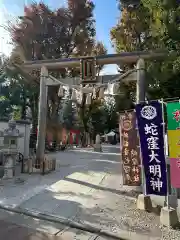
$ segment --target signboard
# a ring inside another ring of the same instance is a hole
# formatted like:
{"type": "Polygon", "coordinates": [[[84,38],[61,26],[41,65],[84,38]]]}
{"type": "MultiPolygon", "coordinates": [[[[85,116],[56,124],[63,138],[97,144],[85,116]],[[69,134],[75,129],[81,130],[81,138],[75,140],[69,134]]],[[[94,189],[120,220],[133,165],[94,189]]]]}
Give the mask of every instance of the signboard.
{"type": "Polygon", "coordinates": [[[96,79],[96,62],[95,58],[91,57],[90,58],[86,58],[81,60],[81,64],[80,69],[81,79],[84,80],[89,80],[89,79],[91,80],[96,79]]]}
{"type": "Polygon", "coordinates": [[[169,130],[167,131],[168,137],[169,153],[169,157],[172,158],[179,158],[180,156],[180,130],[169,130]]]}
{"type": "Polygon", "coordinates": [[[171,181],[171,185],[175,188],[180,188],[180,177],[179,179],[180,171],[180,103],[178,102],[167,103],[167,118],[168,122],[167,129],[168,141],[169,149],[170,169],[171,181]]]}
{"type": "Polygon", "coordinates": [[[146,194],[153,194],[163,196],[167,195],[167,186],[166,165],[164,147],[163,125],[162,112],[162,104],[157,101],[154,101],[148,104],[145,103],[136,105],[136,112],[138,123],[138,127],[140,140],[141,150],[141,154],[143,162],[146,181],[146,194]]]}
{"type": "Polygon", "coordinates": [[[140,162],[139,145],[139,141],[136,126],[136,117],[135,112],[128,112],[130,113],[125,113],[121,115],[120,116],[120,133],[121,141],[120,139],[121,147],[122,158],[123,172],[123,183],[124,185],[133,186],[140,186],[141,184],[140,162]]]}
{"type": "Polygon", "coordinates": [[[168,124],[168,130],[180,130],[180,103],[178,102],[170,102],[172,103],[167,103],[167,108],[168,124]]]}
{"type": "Polygon", "coordinates": [[[168,103],[167,106],[167,118],[168,122],[167,127],[168,140],[169,148],[169,157],[172,158],[176,158],[180,157],[180,103],[178,102],[174,102],[176,103],[168,103]]]}

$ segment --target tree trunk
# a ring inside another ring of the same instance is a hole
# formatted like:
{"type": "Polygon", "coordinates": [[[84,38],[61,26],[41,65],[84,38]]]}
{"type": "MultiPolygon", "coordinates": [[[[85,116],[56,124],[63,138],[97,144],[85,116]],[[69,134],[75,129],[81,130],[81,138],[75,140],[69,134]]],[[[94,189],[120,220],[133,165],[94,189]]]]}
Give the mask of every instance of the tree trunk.
{"type": "Polygon", "coordinates": [[[25,120],[26,118],[26,114],[27,100],[26,95],[24,90],[23,94],[22,99],[23,97],[23,100],[21,112],[21,119],[25,120]]]}

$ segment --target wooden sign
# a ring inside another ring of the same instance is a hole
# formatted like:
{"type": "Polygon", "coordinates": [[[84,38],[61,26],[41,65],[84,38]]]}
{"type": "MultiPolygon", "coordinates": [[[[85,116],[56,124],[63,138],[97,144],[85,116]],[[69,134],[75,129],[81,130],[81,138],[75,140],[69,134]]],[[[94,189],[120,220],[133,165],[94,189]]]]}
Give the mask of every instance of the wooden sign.
{"type": "Polygon", "coordinates": [[[120,139],[122,159],[123,179],[123,183],[124,185],[133,186],[140,186],[141,184],[141,169],[140,165],[141,163],[140,158],[140,154],[139,141],[138,134],[136,126],[136,117],[135,112],[131,111],[133,112],[128,112],[120,115],[120,122],[119,126],[120,130],[120,139]]]}
{"type": "Polygon", "coordinates": [[[93,58],[86,58],[81,60],[80,68],[80,72],[81,78],[83,81],[91,80],[91,81],[96,79],[96,63],[95,58],[91,57],[93,58]]]}

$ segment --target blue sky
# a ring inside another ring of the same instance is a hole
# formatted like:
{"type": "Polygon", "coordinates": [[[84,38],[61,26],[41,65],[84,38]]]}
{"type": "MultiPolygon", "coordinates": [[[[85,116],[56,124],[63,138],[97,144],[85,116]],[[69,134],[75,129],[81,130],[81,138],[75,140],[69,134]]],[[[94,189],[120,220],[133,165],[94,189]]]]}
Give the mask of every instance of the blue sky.
{"type": "MultiPolygon", "coordinates": [[[[93,0],[96,6],[94,14],[95,14],[96,22],[97,36],[97,40],[98,40],[102,41],[108,50],[108,53],[114,53],[114,50],[111,45],[109,32],[111,28],[115,25],[119,16],[119,12],[117,8],[117,1],[115,0],[93,0]]],[[[23,14],[23,8],[24,4],[25,4],[31,3],[31,0],[0,0],[0,25],[3,24],[5,19],[14,19],[15,16],[23,14]]],[[[11,50],[11,49],[10,45],[6,44],[9,38],[8,33],[5,31],[0,27],[0,52],[4,52],[8,54],[11,50]]],[[[51,8],[55,8],[62,4],[66,4],[66,0],[45,0],[44,2],[50,6],[51,8]]],[[[115,73],[116,71],[116,66],[108,65],[108,66],[104,68],[103,72],[107,74],[115,73]]]]}

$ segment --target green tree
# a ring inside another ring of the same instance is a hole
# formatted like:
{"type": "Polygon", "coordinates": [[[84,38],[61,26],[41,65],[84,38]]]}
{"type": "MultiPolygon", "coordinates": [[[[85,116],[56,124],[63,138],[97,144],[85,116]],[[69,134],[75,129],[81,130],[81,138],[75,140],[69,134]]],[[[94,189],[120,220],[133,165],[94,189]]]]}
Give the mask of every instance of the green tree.
{"type": "MultiPolygon", "coordinates": [[[[52,11],[48,6],[43,3],[34,3],[25,7],[24,11],[24,15],[19,23],[15,25],[10,24],[9,28],[15,47],[11,57],[10,62],[15,68],[15,72],[20,73],[24,80],[28,81],[30,85],[35,85],[39,84],[40,71],[38,69],[34,69],[30,72],[26,72],[20,67],[24,60],[29,60],[36,59],[40,60],[44,59],[65,58],[74,56],[95,55],[99,53],[103,54],[106,50],[101,42],[96,42],[95,35],[96,35],[95,26],[95,20],[93,14],[94,6],[93,1],[83,0],[78,1],[76,0],[68,0],[67,7],[61,7],[52,11]]],[[[58,97],[58,87],[49,87],[48,96],[48,115],[47,113],[48,123],[55,123],[54,126],[59,120],[59,114],[61,106],[61,98],[58,97]]],[[[60,69],[59,68],[49,72],[50,74],[57,78],[63,78],[67,76],[79,76],[79,69],[66,69],[68,68],[60,69]]],[[[34,100],[35,101],[33,105],[38,109],[38,95],[32,91],[34,100]]],[[[34,111],[33,118],[37,124],[37,112],[34,111]]]]}
{"type": "Polygon", "coordinates": [[[103,133],[106,132],[110,132],[112,130],[117,128],[118,122],[118,115],[116,109],[116,102],[114,97],[107,97],[103,105],[104,116],[105,120],[104,129],[103,133]]]}
{"type": "MultiPolygon", "coordinates": [[[[111,39],[117,53],[123,52],[140,51],[148,49],[148,43],[150,36],[149,32],[150,18],[150,12],[147,6],[146,8],[142,3],[137,4],[139,5],[134,5],[133,2],[138,2],[136,1],[128,1],[128,5],[124,4],[125,0],[122,5],[120,10],[121,12],[121,16],[119,21],[116,26],[112,28],[110,33],[111,35],[111,39]]],[[[121,63],[121,66],[120,66],[122,70],[126,70],[128,68],[133,68],[134,66],[134,62],[133,64],[127,65],[127,64],[123,66],[121,63]]]]}
{"type": "MultiPolygon", "coordinates": [[[[179,57],[180,49],[179,41],[180,39],[180,24],[179,17],[180,5],[178,1],[174,1],[168,0],[164,1],[154,0],[150,1],[146,0],[142,0],[137,4],[132,4],[137,1],[128,1],[128,4],[125,4],[125,1],[122,1],[122,16],[116,27],[112,29],[111,33],[112,39],[115,44],[117,52],[125,51],[150,50],[163,50],[167,52],[167,56],[161,61],[150,61],[146,62],[147,69],[146,73],[147,93],[147,97],[150,99],[169,98],[178,97],[180,93],[179,77],[180,63],[179,57]],[[174,51],[176,55],[171,56],[174,51]]],[[[121,69],[133,68],[134,66],[124,65],[121,69]]],[[[128,90],[128,91],[132,96],[132,91],[128,90]]],[[[129,85],[131,89],[133,87],[129,85]]],[[[135,94],[135,87],[134,92],[135,94]]]]}
{"type": "Polygon", "coordinates": [[[33,124],[37,125],[38,124],[33,122],[37,120],[33,116],[37,115],[37,106],[38,98],[39,94],[37,86],[36,87],[25,81],[25,80],[18,72],[13,70],[8,67],[9,59],[5,58],[2,64],[2,62],[1,61],[0,74],[1,96],[1,107],[0,111],[1,111],[0,115],[4,117],[9,119],[12,115],[16,118],[21,119],[26,119],[26,114],[28,106],[29,107],[31,111],[32,116],[33,124]]]}
{"type": "Polygon", "coordinates": [[[64,107],[62,109],[62,120],[61,120],[63,124],[67,130],[74,129],[78,128],[77,113],[76,104],[72,102],[71,97],[72,92],[70,89],[67,97],[67,98],[64,103],[64,107]]]}
{"type": "MultiPolygon", "coordinates": [[[[125,52],[140,51],[146,50],[150,49],[149,42],[151,37],[150,34],[150,16],[151,14],[148,7],[144,6],[141,1],[134,1],[119,1],[119,9],[121,14],[118,22],[115,27],[112,28],[110,33],[111,37],[112,43],[117,53],[125,52]]],[[[136,84],[132,83],[125,84],[121,82],[119,88],[120,95],[116,96],[115,95],[116,109],[117,112],[133,108],[136,101],[136,84]]],[[[135,65],[134,63],[126,64],[120,64],[121,73],[130,69],[134,69],[135,65]]]]}
{"type": "Polygon", "coordinates": [[[105,114],[103,106],[103,102],[101,100],[97,99],[91,102],[93,103],[88,107],[90,108],[86,108],[86,112],[87,126],[88,126],[90,135],[92,140],[95,141],[95,138],[97,134],[100,134],[104,132],[106,118],[106,114],[105,114]]]}
{"type": "Polygon", "coordinates": [[[13,109],[10,103],[9,94],[9,85],[7,81],[7,77],[4,70],[5,62],[5,57],[1,55],[0,58],[0,94],[0,118],[10,119],[10,114],[12,114],[13,109]]]}
{"type": "Polygon", "coordinates": [[[180,47],[179,43],[180,37],[180,23],[179,19],[180,9],[180,5],[179,1],[172,1],[168,0],[162,1],[155,0],[150,2],[146,0],[143,0],[143,4],[148,8],[151,13],[150,26],[152,38],[152,49],[154,46],[158,49],[166,50],[168,53],[166,57],[160,62],[149,62],[147,65],[147,74],[149,86],[148,92],[151,99],[180,97],[180,90],[179,78],[180,72],[180,47]],[[173,51],[177,55],[172,56],[173,51]]]}
{"type": "MultiPolygon", "coordinates": [[[[68,0],[67,7],[61,7],[53,11],[43,3],[34,3],[25,7],[24,15],[16,26],[12,25],[9,27],[12,37],[12,39],[15,44],[15,50],[11,58],[11,63],[16,67],[21,65],[24,60],[42,59],[65,58],[75,56],[91,55],[105,49],[101,43],[96,43],[95,34],[96,34],[95,27],[95,22],[93,14],[94,6],[93,1],[81,0],[80,1],[74,0],[68,0]]],[[[59,122],[59,109],[61,106],[61,98],[57,96],[58,88],[56,87],[50,87],[48,93],[49,104],[48,105],[48,122],[59,122]]],[[[72,69],[70,70],[65,68],[63,69],[56,69],[50,72],[50,74],[57,78],[63,78],[67,76],[79,76],[79,69],[72,69]]],[[[38,84],[40,74],[39,70],[35,69],[34,70],[25,74],[23,69],[18,69],[23,76],[28,76],[30,83],[38,84]]]]}

